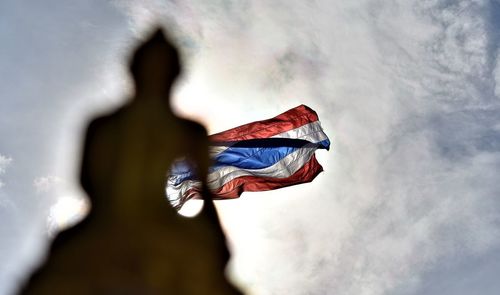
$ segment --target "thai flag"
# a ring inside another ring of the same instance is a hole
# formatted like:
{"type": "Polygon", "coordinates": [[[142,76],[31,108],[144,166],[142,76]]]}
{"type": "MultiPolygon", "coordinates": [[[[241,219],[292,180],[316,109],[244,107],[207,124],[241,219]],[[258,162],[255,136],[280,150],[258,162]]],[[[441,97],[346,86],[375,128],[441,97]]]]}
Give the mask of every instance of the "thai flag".
{"type": "MultiPolygon", "coordinates": [[[[300,105],[281,114],[271,119],[249,123],[220,133],[209,136],[211,144],[209,153],[213,163],[209,171],[207,182],[208,188],[212,191],[214,199],[227,199],[236,198],[246,191],[265,191],[312,181],[323,169],[316,159],[315,154],[316,149],[329,149],[330,142],[327,136],[323,131],[316,112],[304,105],[300,105]]],[[[174,163],[167,180],[167,196],[172,205],[179,209],[188,200],[192,198],[198,198],[202,183],[196,178],[192,168],[183,160],[174,163]]]]}

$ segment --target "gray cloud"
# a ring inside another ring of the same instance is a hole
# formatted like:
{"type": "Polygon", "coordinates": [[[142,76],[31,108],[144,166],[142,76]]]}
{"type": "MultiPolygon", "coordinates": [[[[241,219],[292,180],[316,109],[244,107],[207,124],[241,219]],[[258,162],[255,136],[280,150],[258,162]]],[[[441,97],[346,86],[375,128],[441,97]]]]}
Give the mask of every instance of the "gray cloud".
{"type": "MultiPolygon", "coordinates": [[[[87,1],[69,4],[62,1],[50,0],[42,4],[13,1],[3,1],[0,5],[0,38],[2,45],[0,52],[0,76],[5,86],[0,89],[0,133],[3,139],[0,145],[1,152],[15,159],[15,164],[10,166],[8,172],[0,177],[5,185],[0,191],[0,199],[5,206],[0,206],[0,294],[11,294],[42,258],[48,242],[47,221],[51,206],[61,197],[60,191],[40,194],[33,185],[34,179],[41,175],[63,175],[70,184],[74,182],[79,155],[80,134],[86,120],[96,111],[101,111],[121,101],[123,94],[127,92],[126,68],[122,64],[126,49],[133,40],[128,30],[121,27],[126,26],[125,16],[107,3],[100,1],[87,1]]],[[[76,182],[67,192],[81,196],[76,182]]]]}
{"type": "MultiPolygon", "coordinates": [[[[248,114],[246,120],[254,119],[253,108],[265,107],[277,112],[300,101],[318,109],[326,130],[331,132],[334,142],[333,151],[324,158],[326,172],[307,188],[299,187],[263,196],[245,195],[238,205],[220,204],[235,249],[234,268],[238,278],[257,294],[419,294],[424,290],[440,295],[439,288],[429,288],[427,274],[459,269],[477,257],[489,253],[499,245],[499,186],[496,181],[500,164],[500,135],[498,131],[497,40],[490,29],[492,4],[487,1],[427,1],[411,3],[404,1],[365,1],[350,3],[318,1],[308,4],[275,1],[271,3],[255,2],[244,7],[229,1],[219,7],[199,3],[181,7],[174,18],[183,32],[199,43],[199,55],[214,60],[208,65],[218,65],[207,83],[224,84],[218,80],[238,81],[243,97],[252,96],[251,102],[226,105],[223,97],[211,103],[224,105],[228,113],[248,114]],[[236,210],[253,220],[250,234],[230,212],[236,210]],[[184,28],[185,11],[196,11],[196,24],[191,17],[184,28]],[[253,239],[252,247],[244,246],[253,239]],[[243,230],[247,238],[237,233],[243,230]],[[249,12],[242,18],[241,11],[249,12]]],[[[453,284],[458,277],[442,276],[453,284]]],[[[198,69],[193,65],[192,76],[196,77],[198,69]]],[[[169,1],[170,9],[179,8],[169,1]]]]}
{"type": "MultiPolygon", "coordinates": [[[[47,214],[57,195],[41,199],[32,182],[38,175],[64,175],[70,184],[78,163],[67,160],[78,156],[79,131],[92,112],[116,105],[128,87],[122,60],[129,45],[157,19],[171,29],[184,50],[187,69],[174,106],[206,121],[213,132],[274,115],[303,102],[317,110],[324,127],[333,140],[333,151],[317,154],[326,170],[313,183],[271,192],[244,195],[240,200],[218,203],[233,249],[232,276],[254,294],[457,294],[452,285],[483,294],[494,294],[498,264],[494,251],[499,248],[499,193],[500,149],[498,32],[498,1],[365,1],[318,1],[307,3],[296,1],[222,1],[218,2],[182,1],[114,2],[120,10],[94,2],[73,8],[59,1],[52,1],[60,10],[48,12],[45,5],[30,7],[28,20],[37,20],[39,32],[26,39],[36,45],[28,47],[17,36],[0,29],[3,44],[0,59],[0,74],[27,87],[0,89],[0,97],[10,97],[0,111],[0,133],[9,140],[1,148],[17,161],[2,178],[7,184],[0,192],[12,205],[10,210],[1,208],[2,233],[0,277],[1,290],[10,290],[44,250],[44,238],[37,234],[45,225],[47,214]],[[11,122],[19,122],[15,131],[28,136],[17,136],[11,122]],[[95,7],[104,7],[100,14],[94,17],[95,7]],[[485,273],[480,280],[473,272],[485,273]],[[26,245],[21,251],[13,245],[26,245]],[[25,60],[19,65],[10,60],[25,60]]],[[[27,9],[20,4],[8,4],[1,19],[8,25],[17,14],[27,9]]],[[[20,34],[30,34],[31,22],[16,24],[20,34]]],[[[52,181],[39,178],[40,187],[52,181]]]]}
{"type": "Polygon", "coordinates": [[[494,71],[495,83],[495,95],[496,97],[500,97],[500,63],[499,61],[500,53],[497,53],[496,62],[496,66],[494,71]]]}

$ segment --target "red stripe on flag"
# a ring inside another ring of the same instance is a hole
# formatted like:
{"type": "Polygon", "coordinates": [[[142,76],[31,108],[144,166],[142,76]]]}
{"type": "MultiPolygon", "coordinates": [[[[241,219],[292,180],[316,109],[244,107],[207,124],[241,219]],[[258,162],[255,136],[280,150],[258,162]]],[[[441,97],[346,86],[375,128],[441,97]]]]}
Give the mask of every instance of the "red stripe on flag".
{"type": "Polygon", "coordinates": [[[285,178],[261,177],[253,176],[244,176],[236,178],[223,185],[219,190],[213,192],[213,199],[224,199],[237,198],[244,192],[248,192],[265,191],[294,185],[309,182],[311,182],[323,169],[316,159],[315,155],[313,154],[310,160],[296,172],[290,176],[285,178]]]}
{"type": "Polygon", "coordinates": [[[218,142],[248,140],[253,139],[268,138],[277,134],[291,130],[312,122],[318,121],[318,117],[315,111],[304,105],[300,105],[281,114],[271,119],[254,122],[246,124],[209,136],[210,141],[218,142]]]}

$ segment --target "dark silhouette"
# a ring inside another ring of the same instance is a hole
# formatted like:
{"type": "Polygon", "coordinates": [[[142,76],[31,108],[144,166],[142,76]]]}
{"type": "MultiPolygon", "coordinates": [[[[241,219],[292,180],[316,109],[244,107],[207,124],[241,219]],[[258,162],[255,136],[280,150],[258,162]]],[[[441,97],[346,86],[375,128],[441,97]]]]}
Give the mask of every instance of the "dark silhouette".
{"type": "Polygon", "coordinates": [[[178,118],[172,112],[169,105],[169,97],[172,84],[180,72],[179,58],[176,50],[159,30],[135,52],[131,64],[131,71],[136,83],[136,95],[128,104],[110,115],[98,118],[91,122],[87,131],[82,162],[81,183],[90,198],[92,206],[90,213],[81,223],[59,234],[52,245],[47,263],[32,276],[22,294],[139,294],[241,294],[225,278],[224,272],[229,256],[224,235],[208,190],[203,188],[204,207],[196,218],[183,218],[169,204],[165,195],[166,174],[174,159],[184,156],[190,158],[197,168],[198,176],[205,181],[209,164],[207,135],[204,127],[194,122],[178,118]]]}

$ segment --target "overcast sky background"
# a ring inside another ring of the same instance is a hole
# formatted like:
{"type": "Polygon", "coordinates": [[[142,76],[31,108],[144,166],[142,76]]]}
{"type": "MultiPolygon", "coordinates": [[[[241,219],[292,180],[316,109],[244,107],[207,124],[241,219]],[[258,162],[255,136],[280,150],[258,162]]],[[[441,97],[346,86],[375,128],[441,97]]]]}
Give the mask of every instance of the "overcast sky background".
{"type": "Polygon", "coordinates": [[[500,1],[446,1],[434,0],[412,1],[364,0],[352,1],[139,1],[66,1],[58,0],[36,1],[2,0],[0,4],[0,243],[0,294],[11,294],[47,249],[46,234],[55,222],[48,217],[58,200],[83,198],[76,181],[82,133],[88,119],[123,102],[131,88],[125,61],[130,51],[154,22],[161,22],[170,31],[182,49],[186,67],[182,81],[178,83],[173,104],[178,112],[203,121],[212,134],[254,120],[266,119],[302,103],[315,109],[334,146],[330,152],[318,151],[318,157],[326,170],[313,183],[270,192],[245,194],[239,199],[217,203],[233,252],[229,275],[250,294],[383,294],[400,295],[423,294],[497,294],[500,289],[500,111],[500,1]]]}

